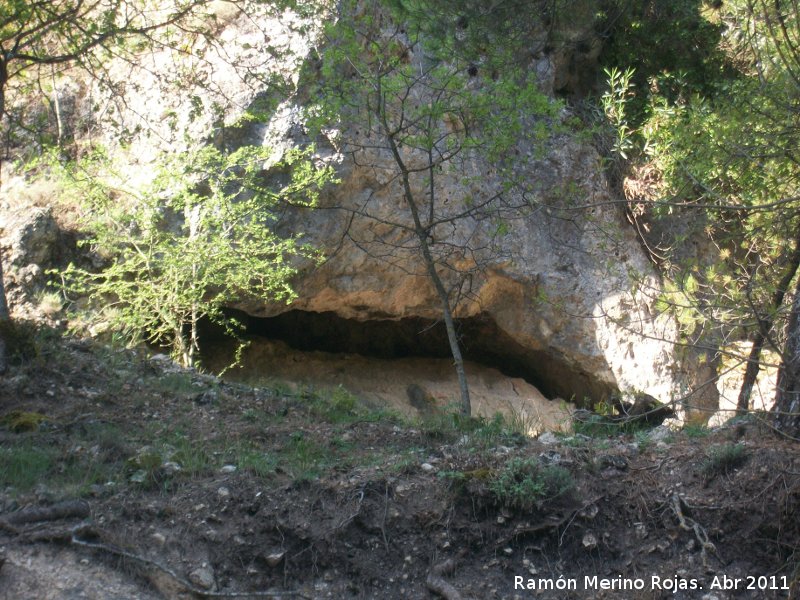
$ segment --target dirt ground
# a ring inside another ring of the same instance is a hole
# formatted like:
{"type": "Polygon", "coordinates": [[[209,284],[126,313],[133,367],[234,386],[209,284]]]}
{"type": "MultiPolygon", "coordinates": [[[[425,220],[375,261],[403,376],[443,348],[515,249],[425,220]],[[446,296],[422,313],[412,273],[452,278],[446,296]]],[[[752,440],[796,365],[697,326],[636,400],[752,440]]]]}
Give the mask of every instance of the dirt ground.
{"type": "Polygon", "coordinates": [[[415,423],[388,413],[363,409],[343,390],[256,389],[179,369],[166,360],[110,350],[52,335],[0,380],[0,485],[0,598],[85,599],[234,597],[239,598],[438,598],[453,599],[598,598],[658,599],[795,598],[800,592],[800,448],[752,419],[710,430],[670,431],[664,428],[626,433],[545,434],[535,441],[491,421],[465,421],[442,414],[415,423]],[[498,493],[524,483],[520,477],[498,485],[511,464],[557,466],[567,480],[561,494],[532,498],[498,493]]]}

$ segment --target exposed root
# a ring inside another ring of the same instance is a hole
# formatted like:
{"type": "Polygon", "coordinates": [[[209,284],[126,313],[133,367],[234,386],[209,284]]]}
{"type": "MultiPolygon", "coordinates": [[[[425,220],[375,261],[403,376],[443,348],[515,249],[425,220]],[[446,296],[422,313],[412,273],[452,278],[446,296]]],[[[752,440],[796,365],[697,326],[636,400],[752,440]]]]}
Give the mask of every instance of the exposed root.
{"type": "Polygon", "coordinates": [[[464,597],[450,584],[443,579],[444,573],[453,573],[455,566],[453,559],[449,559],[433,567],[427,577],[426,581],[426,585],[429,590],[447,600],[464,600],[464,597]]]}
{"type": "Polygon", "coordinates": [[[45,507],[34,507],[11,513],[5,517],[6,521],[13,524],[19,524],[70,518],[84,518],[89,516],[90,512],[90,506],[86,501],[80,500],[68,500],[45,507]]]}
{"type": "Polygon", "coordinates": [[[712,570],[708,561],[708,553],[710,551],[716,554],[717,550],[714,544],[710,541],[704,528],[688,516],[684,515],[681,507],[682,503],[678,493],[673,493],[671,500],[671,507],[679,522],[680,527],[685,530],[693,532],[697,540],[701,546],[701,555],[704,567],[708,570],[712,570]]]}
{"type": "Polygon", "coordinates": [[[10,513],[0,519],[0,529],[16,535],[20,535],[21,531],[17,526],[44,521],[49,521],[73,518],[78,518],[82,519],[88,517],[90,513],[90,507],[88,503],[82,500],[68,500],[45,507],[33,507],[10,513]]]}

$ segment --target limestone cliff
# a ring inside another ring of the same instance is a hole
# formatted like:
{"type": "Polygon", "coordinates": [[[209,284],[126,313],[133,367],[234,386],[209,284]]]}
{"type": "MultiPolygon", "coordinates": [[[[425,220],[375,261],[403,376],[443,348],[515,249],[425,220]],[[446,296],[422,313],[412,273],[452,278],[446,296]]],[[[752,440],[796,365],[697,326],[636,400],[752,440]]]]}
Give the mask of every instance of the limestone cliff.
{"type": "MultiPolygon", "coordinates": [[[[509,367],[512,376],[522,374],[550,396],[593,402],[617,391],[645,391],[666,400],[680,389],[671,342],[676,333],[670,319],[658,315],[650,293],[644,295],[636,290],[657,290],[660,282],[607,186],[599,155],[589,143],[565,132],[550,139],[543,155],[520,142],[515,171],[534,183],[535,196],[525,200],[531,208],[508,219],[508,232],[496,239],[488,222],[460,220],[446,234],[457,240],[470,239],[478,246],[499,238],[501,246],[482,256],[481,268],[470,277],[468,290],[455,313],[464,324],[464,344],[497,368],[509,367]]],[[[141,65],[118,65],[108,72],[127,84],[124,90],[114,89],[117,111],[94,115],[117,159],[130,173],[128,185],[134,188],[150,177],[160,149],[211,142],[268,144],[280,151],[309,141],[302,117],[307,90],[271,87],[276,78],[298,85],[297,73],[313,54],[326,52],[318,21],[286,12],[257,19],[252,15],[222,14],[216,36],[225,50],[225,57],[198,39],[194,54],[205,58],[198,63],[164,52],[143,58],[141,65]],[[126,133],[124,146],[117,146],[121,129],[126,133]],[[249,118],[255,111],[270,118],[249,118]]],[[[385,257],[369,250],[364,242],[380,237],[390,241],[398,233],[381,229],[380,216],[400,212],[398,183],[378,166],[388,158],[377,152],[366,167],[342,151],[337,130],[331,129],[317,141],[317,160],[336,166],[340,183],[328,187],[317,208],[288,210],[281,227],[320,249],[326,259],[320,266],[304,264],[294,285],[299,297],[288,307],[247,298],[236,306],[253,317],[272,317],[290,311],[330,315],[355,322],[437,321],[442,314],[439,302],[414,252],[385,257]],[[363,218],[365,202],[369,202],[371,218],[363,218]]],[[[457,201],[469,197],[489,197],[503,186],[503,179],[479,151],[472,153],[459,172],[444,173],[437,180],[437,195],[457,201]]],[[[541,76],[541,87],[548,91],[568,80],[563,50],[537,53],[528,66],[541,76]]],[[[107,90],[82,83],[87,103],[106,97],[105,107],[112,102],[107,90]]],[[[338,127],[351,133],[361,125],[344,121],[338,127]]],[[[568,108],[558,118],[562,123],[571,116],[568,108]]],[[[265,166],[265,176],[280,176],[265,166]]],[[[421,336],[419,355],[426,355],[421,336]]],[[[413,185],[426,185],[420,177],[413,185]]]]}

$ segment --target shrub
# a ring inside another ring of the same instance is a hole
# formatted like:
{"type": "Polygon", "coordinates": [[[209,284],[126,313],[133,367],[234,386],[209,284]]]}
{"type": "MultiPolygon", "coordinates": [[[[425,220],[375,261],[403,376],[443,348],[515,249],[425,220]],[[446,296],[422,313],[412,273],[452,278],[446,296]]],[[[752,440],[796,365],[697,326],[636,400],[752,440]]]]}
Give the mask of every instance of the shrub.
{"type": "Polygon", "coordinates": [[[707,457],[701,465],[701,471],[706,477],[710,479],[719,475],[727,475],[745,463],[748,457],[745,447],[741,444],[726,444],[712,447],[707,453],[707,457]]]}
{"type": "Polygon", "coordinates": [[[574,482],[570,472],[562,467],[552,465],[542,466],[536,458],[516,458],[508,461],[504,468],[490,482],[489,487],[498,502],[506,506],[527,510],[540,507],[543,502],[557,499],[569,494],[574,488],[574,482]]]}

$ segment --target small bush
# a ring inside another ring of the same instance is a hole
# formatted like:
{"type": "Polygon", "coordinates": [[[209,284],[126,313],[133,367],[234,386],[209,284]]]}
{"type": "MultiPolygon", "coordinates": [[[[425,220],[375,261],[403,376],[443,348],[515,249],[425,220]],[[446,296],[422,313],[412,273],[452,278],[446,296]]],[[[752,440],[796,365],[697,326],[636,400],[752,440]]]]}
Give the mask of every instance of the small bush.
{"type": "Polygon", "coordinates": [[[516,458],[510,460],[489,484],[490,490],[500,504],[511,507],[526,510],[540,507],[544,501],[554,500],[570,493],[574,488],[574,481],[569,471],[561,467],[552,465],[542,466],[536,458],[516,458]]]}
{"type": "Polygon", "coordinates": [[[707,453],[707,458],[701,465],[701,471],[708,479],[721,475],[727,475],[745,463],[748,457],[746,449],[742,444],[727,444],[713,447],[707,453]]]}
{"type": "Polygon", "coordinates": [[[623,431],[621,424],[610,421],[605,415],[590,413],[587,410],[586,414],[581,414],[580,417],[575,419],[573,423],[573,432],[577,435],[581,435],[593,438],[612,437],[619,435],[623,431]]]}
{"type": "Polygon", "coordinates": [[[359,409],[357,398],[342,386],[338,386],[330,391],[327,398],[323,397],[318,397],[313,404],[313,411],[331,423],[345,423],[358,418],[359,409]]]}
{"type": "Polygon", "coordinates": [[[11,432],[18,433],[37,431],[42,423],[49,420],[47,416],[40,413],[15,410],[0,418],[0,424],[5,425],[11,432]]]}
{"type": "Polygon", "coordinates": [[[45,315],[52,318],[62,311],[64,304],[64,300],[62,295],[60,292],[52,290],[43,290],[36,295],[35,301],[40,311],[45,315]]]}
{"type": "Polygon", "coordinates": [[[19,364],[33,359],[37,357],[39,353],[39,345],[37,344],[38,330],[37,326],[31,321],[15,320],[0,320],[0,337],[6,342],[6,351],[10,361],[14,364],[19,364]]]}

